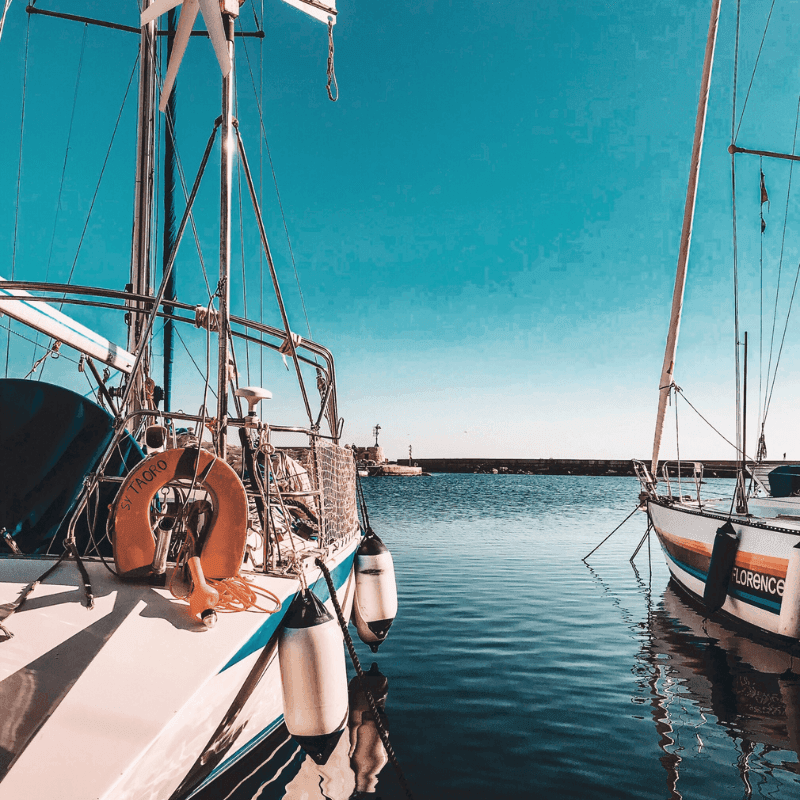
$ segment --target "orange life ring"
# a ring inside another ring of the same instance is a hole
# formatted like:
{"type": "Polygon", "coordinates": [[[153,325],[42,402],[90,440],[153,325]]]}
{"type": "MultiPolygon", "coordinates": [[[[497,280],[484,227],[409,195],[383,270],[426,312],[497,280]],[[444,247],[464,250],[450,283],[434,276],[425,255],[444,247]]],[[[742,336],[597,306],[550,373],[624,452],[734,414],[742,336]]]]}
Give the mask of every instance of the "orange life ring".
{"type": "Polygon", "coordinates": [[[178,448],[149,456],[137,465],[124,481],[115,499],[109,518],[109,530],[116,566],[121,576],[128,577],[144,576],[149,573],[155,554],[155,542],[151,517],[151,503],[159,490],[173,480],[191,480],[197,475],[197,486],[209,492],[212,503],[212,515],[200,557],[204,575],[221,581],[237,575],[243,561],[248,527],[248,506],[245,488],[235,471],[224,461],[204,450],[195,448],[178,448]]]}

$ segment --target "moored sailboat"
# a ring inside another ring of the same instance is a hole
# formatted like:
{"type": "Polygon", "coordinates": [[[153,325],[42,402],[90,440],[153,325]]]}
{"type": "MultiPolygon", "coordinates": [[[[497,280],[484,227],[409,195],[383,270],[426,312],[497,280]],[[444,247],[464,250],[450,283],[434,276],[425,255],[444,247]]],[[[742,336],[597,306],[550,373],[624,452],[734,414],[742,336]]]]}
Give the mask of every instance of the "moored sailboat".
{"type": "MultiPolygon", "coordinates": [[[[651,464],[633,462],[643,490],[640,497],[661,545],[673,579],[694,598],[701,600],[709,613],[719,612],[747,625],[752,633],[767,634],[777,645],[794,646],[800,638],[800,498],[774,489],[760,479],[760,470],[746,455],[746,348],[742,412],[737,414],[737,456],[740,466],[733,497],[710,499],[702,497],[703,465],[692,464],[692,492],[686,495],[680,481],[681,465],[663,465],[661,482],[657,473],[666,407],[670,398],[680,392],[674,381],[677,347],[709,93],[720,11],[720,0],[713,0],[705,55],[670,322],[659,388],[659,403],[651,464]]],[[[792,161],[800,160],[796,155],[741,148],[734,141],[728,148],[733,162],[741,154],[792,161]]],[[[763,435],[758,448],[760,461],[764,456],[763,435]]],[[[737,351],[737,392],[741,374],[737,351]]],[[[761,174],[762,204],[766,194],[761,174]]],[[[735,315],[738,349],[738,319],[735,315]]],[[[762,213],[761,234],[765,228],[762,213]]]]}
{"type": "MultiPolygon", "coordinates": [[[[21,326],[49,337],[46,357],[68,347],[80,354],[75,379],[92,383],[93,401],[66,386],[29,377],[0,379],[0,527],[0,707],[0,798],[36,797],[161,799],[186,797],[206,786],[276,733],[284,721],[315,760],[323,761],[346,729],[348,709],[341,629],[331,614],[333,590],[347,620],[357,591],[353,560],[367,536],[358,515],[353,451],[342,446],[333,356],[326,348],[291,331],[237,120],[234,75],[239,0],[183,0],[164,82],[159,96],[158,17],[179,5],[181,0],[145,2],[141,17],[136,187],[130,283],[123,289],[7,280],[0,290],[0,310],[21,326]],[[222,71],[222,103],[163,267],[157,291],[152,291],[156,106],[165,112],[165,130],[175,133],[168,99],[199,12],[222,71]],[[219,229],[220,270],[216,291],[200,304],[178,301],[168,288],[178,249],[192,216],[202,176],[218,139],[220,156],[219,229]],[[239,161],[280,313],[280,328],[231,313],[231,225],[233,165],[239,161]],[[208,368],[200,383],[203,400],[195,414],[160,406],[163,395],[154,378],[152,344],[157,321],[173,326],[186,325],[204,331],[208,368]],[[261,347],[293,367],[306,417],[301,423],[278,424],[259,407],[272,396],[268,390],[239,383],[236,348],[261,347]],[[80,323],[60,309],[65,304],[126,320],[126,346],[80,323]],[[296,630],[323,631],[325,641],[304,645],[296,630]],[[210,386],[216,385],[216,410],[207,410],[210,386]],[[306,389],[311,375],[319,393],[318,405],[306,389]],[[282,434],[304,444],[280,445],[282,434]]],[[[335,4],[287,0],[333,31],[335,4]]],[[[52,16],[126,30],[126,26],[52,12],[52,16]]]]}

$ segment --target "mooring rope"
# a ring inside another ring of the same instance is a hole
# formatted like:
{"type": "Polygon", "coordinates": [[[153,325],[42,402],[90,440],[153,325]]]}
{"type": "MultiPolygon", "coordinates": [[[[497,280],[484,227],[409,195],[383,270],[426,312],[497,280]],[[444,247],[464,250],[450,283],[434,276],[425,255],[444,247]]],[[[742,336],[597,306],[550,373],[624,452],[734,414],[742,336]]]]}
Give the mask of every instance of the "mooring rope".
{"type": "Polygon", "coordinates": [[[91,583],[88,573],[76,547],[72,541],[66,541],[64,550],[57,560],[43,573],[23,588],[16,600],[11,603],[0,605],[0,631],[5,637],[4,641],[13,638],[14,634],[2,624],[23,605],[35,588],[54,572],[62,563],[68,555],[73,555],[80,573],[86,599],[86,608],[91,611],[94,607],[94,597],[91,583]]]}
{"type": "Polygon", "coordinates": [[[583,557],[582,561],[586,562],[587,559],[595,552],[635,514],[636,512],[640,510],[641,506],[637,505],[629,515],[609,534],[590,552],[585,556],[583,557]]]}
{"type": "Polygon", "coordinates": [[[380,719],[379,711],[374,698],[367,686],[364,673],[353,644],[336,592],[329,570],[322,559],[318,558],[314,561],[322,572],[329,590],[331,598],[344,638],[349,654],[357,674],[360,688],[366,698],[386,753],[396,772],[399,781],[408,798],[413,800],[413,796],[404,775],[389,739],[388,734],[380,719]]]}

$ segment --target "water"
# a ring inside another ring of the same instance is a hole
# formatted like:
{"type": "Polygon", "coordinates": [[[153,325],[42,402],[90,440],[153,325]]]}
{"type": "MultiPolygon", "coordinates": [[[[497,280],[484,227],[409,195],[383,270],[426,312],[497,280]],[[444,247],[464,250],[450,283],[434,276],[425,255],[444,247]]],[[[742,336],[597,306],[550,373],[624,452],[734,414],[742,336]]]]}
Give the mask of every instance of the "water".
{"type": "MultiPolygon", "coordinates": [[[[364,481],[372,525],[394,553],[399,588],[400,614],[377,658],[358,642],[359,656],[367,668],[375,659],[390,681],[386,709],[392,742],[415,798],[427,798],[637,798],[796,797],[800,787],[800,666],[784,655],[735,636],[691,609],[668,585],[668,573],[654,538],[650,561],[646,543],[637,557],[638,573],[628,560],[645,530],[645,516],[637,514],[584,564],[581,559],[632,511],[639,489],[634,479],[557,476],[437,475],[418,479],[373,478],[364,481]]],[[[289,740],[280,745],[269,764],[243,778],[230,798],[347,798],[354,785],[346,754],[321,776],[289,740]]],[[[390,764],[379,775],[376,798],[405,798],[390,764]]]]}

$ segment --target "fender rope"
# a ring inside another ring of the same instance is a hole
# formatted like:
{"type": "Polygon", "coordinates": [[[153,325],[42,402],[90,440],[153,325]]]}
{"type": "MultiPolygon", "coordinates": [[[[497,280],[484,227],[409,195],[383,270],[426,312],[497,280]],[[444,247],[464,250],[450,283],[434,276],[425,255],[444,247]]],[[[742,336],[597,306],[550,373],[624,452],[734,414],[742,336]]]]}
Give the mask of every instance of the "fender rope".
{"type": "Polygon", "coordinates": [[[388,733],[382,724],[377,706],[373,696],[367,687],[364,674],[338,600],[335,588],[329,570],[323,561],[318,558],[314,561],[322,572],[329,590],[331,598],[344,638],[349,654],[357,674],[361,690],[367,700],[368,704],[386,753],[396,772],[401,786],[409,799],[413,800],[413,795],[409,787],[388,737],[388,733]]]}

